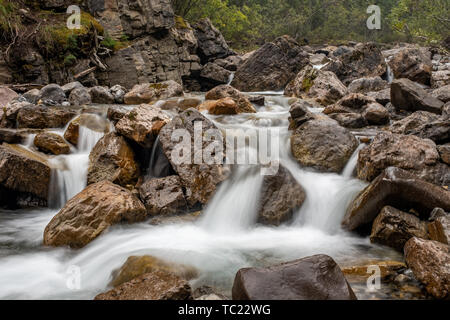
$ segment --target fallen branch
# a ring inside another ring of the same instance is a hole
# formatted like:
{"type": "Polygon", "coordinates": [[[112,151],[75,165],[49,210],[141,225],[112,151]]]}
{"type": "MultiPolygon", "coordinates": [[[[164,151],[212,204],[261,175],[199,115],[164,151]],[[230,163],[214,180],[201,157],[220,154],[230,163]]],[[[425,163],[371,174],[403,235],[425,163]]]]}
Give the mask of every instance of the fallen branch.
{"type": "Polygon", "coordinates": [[[95,66],[93,67],[81,72],[74,76],[74,79],[77,80],[80,78],[81,78],[91,73],[97,69],[97,66],[95,66]]]}

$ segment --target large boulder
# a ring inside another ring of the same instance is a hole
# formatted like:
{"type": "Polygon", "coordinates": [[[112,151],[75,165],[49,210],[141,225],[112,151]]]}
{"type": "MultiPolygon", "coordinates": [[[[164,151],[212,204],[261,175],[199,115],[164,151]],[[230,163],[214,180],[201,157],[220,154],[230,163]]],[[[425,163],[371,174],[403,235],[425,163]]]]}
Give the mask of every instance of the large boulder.
{"type": "Polygon", "coordinates": [[[20,147],[3,144],[0,147],[0,192],[2,196],[0,198],[0,205],[4,205],[9,207],[35,205],[46,205],[47,201],[50,182],[51,170],[45,160],[37,155],[20,147]]]}
{"type": "Polygon", "coordinates": [[[64,140],[61,136],[55,133],[47,132],[43,132],[36,135],[34,139],[34,145],[40,150],[44,152],[56,155],[65,154],[70,154],[70,147],[64,140]]]}
{"type": "Polygon", "coordinates": [[[147,103],[153,103],[159,100],[183,95],[183,89],[181,85],[173,80],[169,80],[161,83],[147,83],[135,85],[124,97],[124,101],[126,104],[133,105],[147,103]]]}
{"type": "Polygon", "coordinates": [[[122,266],[117,270],[113,271],[113,279],[111,282],[111,286],[117,287],[142,275],[156,271],[164,271],[175,275],[183,279],[189,280],[194,278],[197,276],[197,272],[195,268],[189,266],[167,262],[152,256],[130,256],[122,266]]]}
{"type": "Polygon", "coordinates": [[[173,274],[162,270],[157,270],[143,275],[128,282],[124,283],[117,287],[107,292],[100,294],[95,297],[95,300],[190,300],[192,295],[191,288],[188,282],[173,274]]]}
{"type": "Polygon", "coordinates": [[[17,126],[17,117],[20,110],[25,107],[29,107],[28,111],[29,109],[35,107],[34,105],[26,101],[19,102],[18,100],[14,100],[12,101],[6,105],[1,107],[0,110],[0,127],[7,128],[16,128],[17,126]]]}
{"type": "Polygon", "coordinates": [[[180,179],[178,176],[169,176],[162,178],[155,178],[149,179],[142,184],[139,189],[140,197],[144,203],[147,209],[147,213],[152,216],[163,215],[172,215],[187,207],[187,205],[180,179]]]}
{"type": "Polygon", "coordinates": [[[232,73],[220,66],[215,63],[210,62],[205,65],[202,70],[200,74],[202,86],[202,90],[208,90],[215,87],[215,86],[228,83],[232,73]]]}
{"type": "Polygon", "coordinates": [[[360,93],[377,92],[389,88],[389,86],[388,82],[382,79],[382,78],[378,76],[376,77],[361,78],[353,81],[348,85],[348,91],[352,93],[360,93]]]}
{"type": "Polygon", "coordinates": [[[0,108],[2,108],[19,96],[16,92],[6,87],[0,87],[0,108]]]}
{"type": "Polygon", "coordinates": [[[18,128],[31,128],[35,129],[54,128],[61,128],[65,126],[70,120],[76,116],[77,112],[74,110],[63,107],[49,107],[39,106],[27,105],[19,109],[17,116],[17,124],[18,128]]]}
{"type": "Polygon", "coordinates": [[[426,286],[426,290],[437,299],[448,299],[450,296],[450,251],[449,246],[435,241],[426,240],[415,238],[411,238],[406,244],[404,248],[405,259],[408,266],[413,272],[415,277],[426,286]]]}
{"type": "Polygon", "coordinates": [[[170,119],[162,110],[155,106],[153,106],[142,104],[129,112],[115,125],[116,131],[120,134],[146,148],[151,148],[159,133],[162,127],[168,123],[170,119]]]}
{"type": "Polygon", "coordinates": [[[122,186],[125,187],[135,184],[139,176],[139,167],[135,160],[135,156],[134,152],[125,139],[117,134],[112,132],[107,134],[99,140],[89,155],[89,166],[87,178],[88,185],[102,181],[107,180],[122,186]]]}
{"type": "Polygon", "coordinates": [[[214,132],[220,141],[214,140],[221,144],[224,140],[221,131],[209,120],[195,109],[188,109],[172,119],[170,123],[164,126],[160,132],[159,137],[161,145],[165,155],[170,162],[173,168],[178,174],[185,189],[185,193],[188,204],[193,207],[196,203],[205,204],[214,194],[218,185],[228,177],[229,171],[223,164],[223,160],[225,156],[225,148],[220,152],[216,149],[215,155],[216,163],[208,163],[204,160],[199,162],[196,158],[200,153],[204,155],[206,149],[212,142],[207,139],[201,139],[201,145],[198,144],[194,152],[199,154],[193,156],[192,150],[194,150],[194,124],[201,125],[203,134],[209,130],[214,132]],[[177,143],[172,140],[172,136],[177,129],[185,130],[189,134],[182,137],[178,137],[177,143]],[[183,147],[183,156],[180,155],[180,144],[183,147]],[[187,151],[184,147],[189,148],[187,151]],[[188,154],[184,154],[185,150],[188,154]]]}
{"type": "Polygon", "coordinates": [[[404,246],[409,239],[413,237],[428,239],[427,230],[427,224],[423,222],[417,217],[413,215],[394,208],[386,205],[381,211],[373,223],[372,232],[370,236],[371,243],[377,243],[392,247],[402,252],[404,246]]]}
{"type": "Polygon", "coordinates": [[[109,88],[101,86],[96,86],[89,89],[89,93],[91,97],[93,103],[102,104],[113,104],[115,101],[114,97],[110,91],[109,88]]]}
{"type": "Polygon", "coordinates": [[[407,170],[416,175],[420,178],[433,183],[440,184],[445,184],[450,181],[450,172],[448,166],[439,161],[440,157],[436,145],[433,141],[426,139],[422,139],[413,135],[407,135],[393,134],[389,132],[381,132],[376,135],[371,144],[362,149],[359,154],[357,169],[359,178],[364,180],[371,181],[383,172],[384,169],[391,166],[398,167],[407,170]]]}
{"type": "Polygon", "coordinates": [[[388,56],[388,63],[396,79],[405,78],[409,79],[415,82],[427,85],[430,85],[430,81],[433,67],[431,59],[431,53],[427,50],[423,48],[403,48],[399,50],[395,49],[383,53],[388,56]]]}
{"type": "Polygon", "coordinates": [[[284,93],[285,95],[307,99],[312,99],[325,106],[334,103],[346,95],[347,89],[333,72],[320,70],[307,65],[286,88],[284,93]]]}
{"type": "Polygon", "coordinates": [[[216,29],[208,18],[206,18],[199,21],[194,25],[193,25],[195,37],[197,38],[198,42],[198,53],[203,63],[206,63],[218,59],[222,59],[235,54],[231,49],[230,49],[223,36],[218,29],[216,29]]]}
{"type": "Polygon", "coordinates": [[[423,111],[417,111],[406,117],[391,124],[389,129],[392,133],[401,134],[407,135],[418,130],[425,125],[433,122],[438,120],[439,116],[434,113],[423,111]]]}
{"type": "Polygon", "coordinates": [[[416,176],[407,171],[393,167],[389,167],[381,174],[355,198],[348,208],[347,212],[343,220],[342,224],[344,228],[351,231],[365,228],[370,225],[380,212],[384,206],[393,206],[399,209],[406,211],[413,209],[417,212],[423,220],[427,220],[434,208],[439,207],[445,210],[450,210],[450,192],[443,188],[420,179],[416,176]]]}
{"type": "Polygon", "coordinates": [[[317,255],[265,268],[249,268],[241,269],[237,272],[232,289],[232,294],[233,300],[356,300],[356,297],[339,267],[331,257],[324,255],[317,255]]]}
{"type": "Polygon", "coordinates": [[[408,79],[399,79],[393,81],[391,85],[391,101],[397,110],[417,111],[421,110],[430,112],[438,114],[442,113],[443,102],[435,98],[424,90],[424,89],[417,84],[408,79]]]}
{"type": "Polygon", "coordinates": [[[322,171],[335,172],[340,173],[358,146],[358,140],[348,130],[342,127],[334,120],[327,118],[321,118],[308,121],[296,129],[291,136],[291,149],[294,156],[302,166],[313,167],[322,171]]]}
{"type": "Polygon", "coordinates": [[[63,208],[56,214],[46,227],[44,231],[44,245],[49,246],[69,246],[72,248],[82,248],[99,236],[112,225],[124,222],[131,223],[140,222],[146,219],[147,214],[144,205],[128,190],[109,181],[102,181],[89,186],[67,202],[63,208]]]}
{"type": "Polygon", "coordinates": [[[250,56],[245,62],[240,65],[231,84],[234,87],[244,92],[283,90],[285,87],[298,73],[309,62],[307,53],[289,36],[278,37],[274,42],[267,43],[250,56]]]}
{"type": "Polygon", "coordinates": [[[45,104],[52,105],[61,105],[65,100],[66,102],[66,96],[64,91],[59,85],[55,84],[50,84],[46,86],[45,86],[40,90],[40,94],[39,99],[40,100],[45,104]]]}
{"type": "Polygon", "coordinates": [[[294,130],[300,126],[304,123],[315,118],[315,114],[308,110],[313,106],[308,102],[304,100],[300,99],[299,100],[292,104],[289,112],[290,114],[289,120],[290,122],[289,128],[290,130],[294,130]]]}
{"type": "Polygon", "coordinates": [[[378,103],[372,103],[368,105],[367,105],[362,115],[367,121],[370,125],[383,125],[388,124],[390,120],[390,116],[389,112],[385,107],[378,103]]]}
{"type": "Polygon", "coordinates": [[[277,226],[290,220],[295,212],[302,206],[306,198],[306,193],[302,187],[285,167],[281,166],[275,175],[264,176],[259,203],[258,222],[264,224],[277,226]]]}
{"type": "Polygon", "coordinates": [[[358,44],[355,48],[339,56],[338,59],[331,62],[321,70],[330,71],[336,74],[339,79],[346,85],[348,85],[355,80],[364,77],[375,77],[385,75],[387,68],[384,57],[378,47],[372,43],[367,43],[363,44],[358,44]]]}
{"type": "Polygon", "coordinates": [[[229,85],[221,85],[212,89],[205,94],[205,99],[210,100],[217,100],[225,98],[232,98],[236,102],[237,108],[239,112],[237,113],[256,113],[256,111],[252,104],[249,100],[249,98],[238,90],[229,85]]]}
{"type": "Polygon", "coordinates": [[[90,92],[87,88],[83,87],[78,87],[73,89],[70,93],[69,98],[69,102],[73,105],[79,106],[84,105],[91,104],[92,102],[92,98],[90,92]]]}

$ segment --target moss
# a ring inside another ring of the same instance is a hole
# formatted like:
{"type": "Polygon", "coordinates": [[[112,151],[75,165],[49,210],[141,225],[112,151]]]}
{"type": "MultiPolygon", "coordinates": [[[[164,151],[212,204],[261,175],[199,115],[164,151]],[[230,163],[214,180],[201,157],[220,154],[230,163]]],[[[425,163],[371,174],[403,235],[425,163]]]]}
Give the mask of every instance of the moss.
{"type": "Polygon", "coordinates": [[[308,93],[311,88],[314,84],[314,80],[316,79],[317,75],[317,74],[316,70],[313,69],[305,75],[303,80],[302,81],[301,90],[307,93],[308,93]]]}
{"type": "Polygon", "coordinates": [[[150,88],[158,90],[160,90],[168,88],[168,85],[163,83],[152,83],[154,84],[150,84],[149,87],[150,88]]]}
{"type": "Polygon", "coordinates": [[[64,65],[67,66],[73,66],[75,63],[77,59],[74,55],[70,54],[69,54],[65,56],[64,61],[64,65]]]}
{"type": "Polygon", "coordinates": [[[179,16],[175,16],[175,27],[178,29],[189,29],[189,27],[187,23],[183,18],[184,17],[179,16]]]}

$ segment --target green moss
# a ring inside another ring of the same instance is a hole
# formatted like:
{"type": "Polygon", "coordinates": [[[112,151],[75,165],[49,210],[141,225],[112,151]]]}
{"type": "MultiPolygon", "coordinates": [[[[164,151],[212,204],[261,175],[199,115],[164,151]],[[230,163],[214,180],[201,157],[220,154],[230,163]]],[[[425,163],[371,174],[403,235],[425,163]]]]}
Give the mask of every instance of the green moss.
{"type": "Polygon", "coordinates": [[[187,23],[183,18],[184,17],[179,16],[175,16],[175,27],[178,29],[189,29],[189,27],[187,23]]]}
{"type": "Polygon", "coordinates": [[[150,84],[149,87],[150,88],[158,90],[160,90],[168,88],[168,85],[163,83],[152,83],[154,84],[150,84]]]}
{"type": "Polygon", "coordinates": [[[64,65],[67,66],[73,66],[75,63],[77,59],[73,54],[69,54],[65,56],[64,61],[64,65]]]}
{"type": "Polygon", "coordinates": [[[308,93],[311,88],[314,84],[314,80],[316,79],[317,75],[316,70],[313,69],[308,73],[305,75],[302,81],[301,90],[307,93],[308,93]]]}

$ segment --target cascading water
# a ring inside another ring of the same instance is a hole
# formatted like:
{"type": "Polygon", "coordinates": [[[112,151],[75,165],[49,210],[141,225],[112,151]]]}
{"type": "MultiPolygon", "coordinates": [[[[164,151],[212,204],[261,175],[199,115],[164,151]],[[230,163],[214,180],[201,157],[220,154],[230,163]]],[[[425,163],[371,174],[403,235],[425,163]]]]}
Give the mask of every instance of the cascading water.
{"type": "Polygon", "coordinates": [[[232,72],[229,77],[229,79],[227,83],[227,85],[231,85],[232,81],[233,82],[235,74],[236,73],[232,72]]]}
{"type": "MultiPolygon", "coordinates": [[[[343,174],[324,174],[301,168],[290,154],[288,125],[289,107],[287,98],[266,94],[266,106],[259,109],[257,114],[244,114],[233,116],[208,116],[222,129],[244,129],[255,129],[266,128],[279,130],[281,139],[279,144],[281,164],[288,169],[304,188],[308,197],[302,208],[296,212],[293,223],[277,227],[253,225],[256,219],[255,212],[263,177],[257,168],[250,166],[238,166],[231,177],[221,185],[198,221],[159,225],[155,226],[148,223],[115,226],[84,248],[76,251],[64,248],[46,249],[41,246],[43,230],[50,219],[56,214],[57,210],[41,210],[12,215],[0,213],[0,299],[91,299],[97,294],[106,290],[113,270],[119,268],[130,255],[152,255],[168,261],[190,265],[198,269],[200,277],[192,282],[193,287],[206,284],[217,288],[229,295],[235,272],[242,267],[267,265],[321,253],[330,255],[339,263],[347,263],[364,259],[388,258],[395,259],[399,256],[392,251],[372,245],[368,241],[342,232],[339,226],[348,204],[364,186],[364,182],[351,178],[355,162],[351,160],[343,174]],[[81,290],[74,290],[66,285],[71,270],[74,266],[79,269],[81,277],[81,290]]],[[[67,165],[67,175],[62,181],[77,179],[85,182],[87,162],[82,165],[75,152],[72,164],[67,165]]],[[[89,146],[93,146],[98,136],[91,132],[80,130],[80,139],[90,140],[89,146]]],[[[66,188],[80,191],[81,185],[66,188]]],[[[60,193],[66,183],[58,182],[60,193]]],[[[87,160],[88,153],[79,152],[87,160]]]]}

